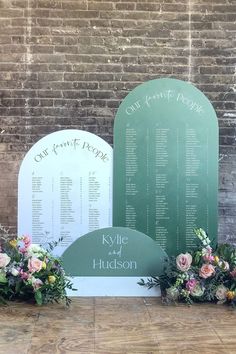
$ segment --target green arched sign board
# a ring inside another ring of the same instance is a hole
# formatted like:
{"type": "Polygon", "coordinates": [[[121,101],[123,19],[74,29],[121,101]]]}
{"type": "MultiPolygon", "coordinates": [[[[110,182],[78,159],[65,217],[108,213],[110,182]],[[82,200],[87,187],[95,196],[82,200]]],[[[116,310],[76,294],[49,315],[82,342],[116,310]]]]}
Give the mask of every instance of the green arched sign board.
{"type": "Polygon", "coordinates": [[[175,254],[195,247],[196,239],[193,231],[194,227],[203,227],[209,234],[209,238],[217,239],[217,202],[218,180],[218,126],[216,114],[211,104],[205,95],[189,83],[173,79],[159,79],[150,81],[140,85],[127,96],[119,107],[115,120],[114,133],[114,159],[113,226],[123,226],[138,230],[148,235],[160,245],[169,254],[175,254]]]}
{"type": "Polygon", "coordinates": [[[77,292],[68,293],[72,296],[156,296],[161,294],[158,288],[149,289],[137,285],[141,277],[146,278],[155,275],[157,276],[163,273],[163,269],[167,255],[157,243],[149,237],[140,232],[128,228],[120,227],[112,227],[97,230],[80,237],[72,244],[68,248],[62,255],[63,266],[68,276],[73,276],[72,280],[75,288],[79,288],[77,292]]]}
{"type": "Polygon", "coordinates": [[[102,276],[115,277],[160,275],[163,271],[164,261],[167,256],[165,252],[151,239],[147,236],[137,231],[128,228],[118,227],[114,228],[105,228],[97,230],[82,236],[69,246],[62,256],[63,264],[66,273],[72,276],[102,276]]]}

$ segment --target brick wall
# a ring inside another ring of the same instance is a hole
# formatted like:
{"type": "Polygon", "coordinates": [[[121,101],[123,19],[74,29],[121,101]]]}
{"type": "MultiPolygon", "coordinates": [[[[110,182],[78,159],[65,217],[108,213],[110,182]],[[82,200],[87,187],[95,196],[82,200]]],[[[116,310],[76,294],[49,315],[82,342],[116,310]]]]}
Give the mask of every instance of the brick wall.
{"type": "Polygon", "coordinates": [[[16,223],[17,189],[17,176],[20,164],[25,154],[33,144],[46,134],[62,129],[71,128],[85,129],[102,137],[112,144],[113,121],[118,105],[128,92],[140,83],[150,79],[165,77],[172,77],[190,81],[205,93],[214,105],[219,119],[220,131],[220,157],[219,234],[221,240],[225,239],[236,242],[235,228],[236,216],[236,118],[235,104],[236,84],[236,7],[235,0],[124,0],[0,0],[0,207],[0,223],[15,230],[16,223]]]}

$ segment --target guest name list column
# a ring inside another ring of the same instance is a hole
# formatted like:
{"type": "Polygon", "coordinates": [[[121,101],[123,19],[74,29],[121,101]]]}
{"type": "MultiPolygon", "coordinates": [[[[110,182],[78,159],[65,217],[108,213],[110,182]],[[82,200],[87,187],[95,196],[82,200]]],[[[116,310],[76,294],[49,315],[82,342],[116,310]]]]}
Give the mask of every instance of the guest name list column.
{"type": "Polygon", "coordinates": [[[155,229],[156,239],[159,245],[164,249],[166,249],[169,231],[170,221],[170,208],[168,195],[169,181],[170,179],[168,171],[169,159],[168,147],[169,143],[169,133],[170,129],[156,127],[155,142],[156,142],[155,147],[155,167],[156,165],[155,174],[155,213],[156,227],[155,229]]]}
{"type": "Polygon", "coordinates": [[[215,241],[217,233],[218,152],[218,122],[213,108],[206,96],[191,84],[173,79],[152,80],[137,87],[126,97],[119,108],[115,119],[114,130],[114,184],[113,225],[129,227],[145,233],[152,238],[170,255],[176,255],[191,249],[197,245],[197,239],[194,232],[195,228],[204,228],[215,241]]]}
{"type": "Polygon", "coordinates": [[[138,230],[148,235],[150,231],[150,168],[151,170],[149,152],[150,146],[149,131],[148,127],[145,131],[145,139],[140,140],[138,131],[134,127],[126,126],[125,141],[125,158],[124,162],[125,182],[125,226],[134,229],[138,230]],[[140,203],[142,206],[140,209],[140,203]]]}
{"type": "Polygon", "coordinates": [[[133,229],[137,229],[137,212],[135,207],[138,190],[137,189],[138,160],[137,151],[137,134],[135,128],[127,128],[126,130],[125,141],[126,145],[125,146],[125,169],[126,173],[125,194],[125,222],[126,226],[133,229]]]}
{"type": "Polygon", "coordinates": [[[64,172],[61,172],[59,183],[60,193],[58,203],[60,206],[60,236],[62,239],[62,245],[67,247],[73,242],[73,236],[72,238],[74,223],[76,222],[77,208],[77,203],[75,203],[75,198],[73,198],[74,193],[76,193],[77,189],[76,181],[70,176],[66,176],[64,172]]]}
{"type": "Polygon", "coordinates": [[[209,180],[208,179],[208,130],[206,129],[200,136],[195,128],[186,127],[185,134],[185,149],[186,153],[185,166],[185,223],[186,247],[188,249],[192,249],[195,243],[196,244],[193,230],[203,223],[203,224],[208,226],[209,222],[208,218],[209,214],[208,205],[205,201],[208,199],[209,180]]]}
{"type": "Polygon", "coordinates": [[[35,172],[33,172],[32,175],[31,187],[32,191],[32,232],[34,236],[35,240],[36,243],[40,243],[42,242],[42,238],[45,232],[45,227],[46,227],[44,218],[43,213],[43,177],[41,176],[35,176],[35,172]]]}
{"type": "Polygon", "coordinates": [[[61,240],[54,250],[55,254],[59,255],[78,238],[96,229],[111,226],[112,220],[112,148],[102,139],[88,132],[75,130],[67,130],[50,134],[36,143],[28,153],[22,164],[19,177],[18,222],[19,235],[28,232],[32,237],[32,242],[41,244],[61,240]],[[26,193],[25,186],[28,188],[26,193]]]}

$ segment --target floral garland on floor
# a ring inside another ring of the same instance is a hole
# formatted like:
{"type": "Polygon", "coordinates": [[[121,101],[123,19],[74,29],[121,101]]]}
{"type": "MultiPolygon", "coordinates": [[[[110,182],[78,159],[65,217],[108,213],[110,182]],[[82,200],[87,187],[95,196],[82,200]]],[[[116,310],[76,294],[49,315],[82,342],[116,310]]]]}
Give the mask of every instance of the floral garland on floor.
{"type": "Polygon", "coordinates": [[[11,300],[33,301],[39,305],[56,302],[65,301],[67,307],[71,301],[66,294],[66,289],[74,290],[70,281],[65,275],[60,259],[53,256],[51,252],[56,245],[49,244],[49,251],[37,245],[31,243],[30,237],[26,235],[10,240],[7,239],[8,234],[0,237],[0,304],[6,304],[6,301],[11,300]]]}
{"type": "Polygon", "coordinates": [[[214,302],[220,304],[227,303],[236,306],[236,248],[232,245],[226,244],[218,245],[214,252],[210,244],[210,240],[204,230],[200,228],[194,230],[200,242],[199,248],[190,253],[180,254],[175,258],[168,260],[165,266],[164,274],[159,277],[151,277],[146,282],[142,279],[138,284],[150,288],[156,286],[160,286],[164,302],[168,303],[180,301],[185,302],[190,304],[196,302],[214,302]]]}

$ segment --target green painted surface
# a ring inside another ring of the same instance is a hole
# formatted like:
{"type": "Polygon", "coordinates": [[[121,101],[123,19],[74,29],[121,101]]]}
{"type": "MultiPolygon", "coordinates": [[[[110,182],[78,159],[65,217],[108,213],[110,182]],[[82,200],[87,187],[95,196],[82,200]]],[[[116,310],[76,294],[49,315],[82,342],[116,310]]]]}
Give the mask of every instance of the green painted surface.
{"type": "Polygon", "coordinates": [[[121,227],[106,228],[91,232],[79,238],[66,250],[62,256],[63,263],[66,273],[72,276],[141,276],[160,275],[163,270],[164,260],[167,256],[165,252],[149,237],[137,231],[121,227]]]}
{"type": "Polygon", "coordinates": [[[124,100],[120,106],[115,119],[114,134],[113,226],[123,226],[138,230],[148,235],[165,249],[167,253],[173,255],[192,248],[196,245],[196,238],[193,231],[193,227],[201,227],[207,230],[211,239],[217,240],[217,214],[218,168],[218,126],[216,114],[211,104],[204,94],[189,83],[173,79],[160,79],[147,82],[134,89],[124,100]]]}

